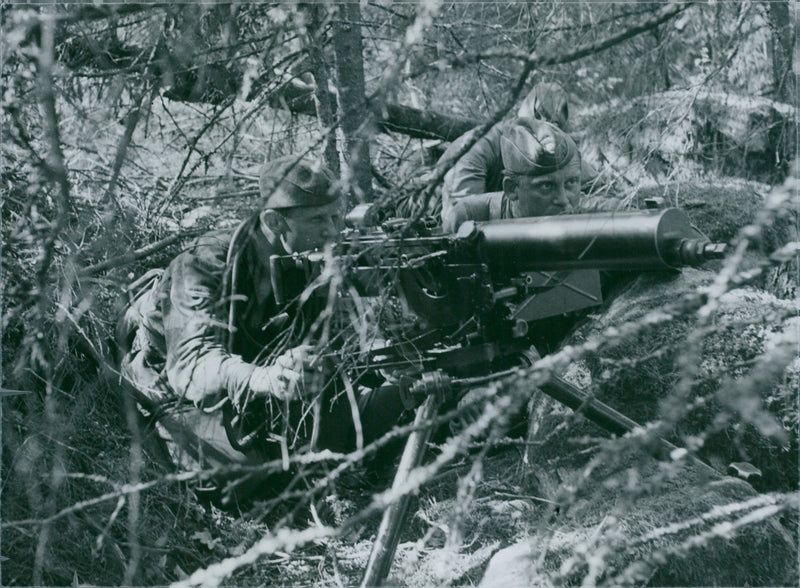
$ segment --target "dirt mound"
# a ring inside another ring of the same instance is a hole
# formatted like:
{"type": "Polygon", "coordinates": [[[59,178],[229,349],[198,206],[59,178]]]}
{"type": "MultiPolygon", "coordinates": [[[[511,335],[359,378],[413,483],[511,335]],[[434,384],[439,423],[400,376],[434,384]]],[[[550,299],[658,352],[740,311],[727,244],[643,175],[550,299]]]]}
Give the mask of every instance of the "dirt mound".
{"type": "MultiPolygon", "coordinates": [[[[656,320],[629,337],[571,366],[566,377],[648,428],[629,438],[613,439],[597,426],[540,394],[532,399],[533,426],[528,457],[531,467],[524,492],[559,504],[548,514],[525,515],[531,530],[526,538],[494,556],[481,585],[509,587],[559,583],[678,585],[797,585],[796,548],[791,534],[797,494],[758,494],[757,490],[793,492],[798,485],[797,344],[798,323],[791,303],[757,288],[737,289],[723,296],[704,323],[695,312],[674,311],[669,320],[656,320]],[[693,450],[723,473],[684,460],[682,450],[660,463],[649,456],[658,434],[693,450]],[[763,473],[750,484],[724,474],[729,463],[744,461],[755,465],[763,473]]],[[[641,323],[703,290],[716,276],[709,271],[687,270],[680,274],[655,274],[638,277],[607,306],[566,342],[574,345],[625,324],[641,323]]]]}
{"type": "MultiPolygon", "coordinates": [[[[711,241],[731,244],[743,227],[756,223],[759,213],[764,211],[766,186],[728,178],[711,183],[698,181],[674,182],[663,185],[651,185],[638,188],[631,197],[633,203],[643,209],[648,199],[661,199],[664,206],[681,208],[689,218],[711,241]]],[[[796,211],[786,210],[764,225],[752,240],[742,264],[742,269],[750,269],[786,243],[798,240],[798,219],[796,211]]],[[[764,289],[781,298],[790,299],[795,297],[800,280],[796,261],[768,269],[753,285],[764,289]]]]}

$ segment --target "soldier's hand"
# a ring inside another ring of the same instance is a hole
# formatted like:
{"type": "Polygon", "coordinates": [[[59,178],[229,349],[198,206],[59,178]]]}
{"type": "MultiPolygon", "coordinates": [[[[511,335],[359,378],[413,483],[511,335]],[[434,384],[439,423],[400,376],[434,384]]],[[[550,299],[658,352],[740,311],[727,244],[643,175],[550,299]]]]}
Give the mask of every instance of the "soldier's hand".
{"type": "Polygon", "coordinates": [[[315,366],[319,363],[316,357],[309,352],[314,348],[310,346],[299,346],[288,350],[276,358],[272,365],[256,368],[250,378],[249,385],[252,393],[258,396],[265,396],[269,395],[284,400],[297,400],[315,392],[314,384],[320,375],[315,366]]]}

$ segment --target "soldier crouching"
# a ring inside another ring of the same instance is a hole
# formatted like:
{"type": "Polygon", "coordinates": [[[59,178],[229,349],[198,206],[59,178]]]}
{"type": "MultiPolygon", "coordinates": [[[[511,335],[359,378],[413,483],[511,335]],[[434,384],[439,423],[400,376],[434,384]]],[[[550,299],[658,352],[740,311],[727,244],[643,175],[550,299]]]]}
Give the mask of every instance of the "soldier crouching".
{"type": "MultiPolygon", "coordinates": [[[[336,370],[325,369],[328,363],[316,353],[308,331],[323,308],[312,302],[300,304],[301,295],[308,284],[304,273],[284,273],[280,287],[290,304],[280,308],[275,299],[269,261],[271,256],[314,250],[334,241],[341,231],[343,199],[330,170],[307,159],[285,158],[266,164],[260,176],[260,200],[257,212],[234,229],[213,231],[197,239],[136,297],[120,321],[118,336],[123,354],[120,365],[121,380],[147,414],[154,419],[176,467],[193,470],[257,464],[278,460],[288,469],[289,453],[311,450],[351,451],[355,446],[357,428],[366,445],[392,428],[404,408],[395,388],[379,388],[357,397],[357,409],[337,384],[336,370]]],[[[225,505],[275,494],[285,485],[288,474],[256,477],[243,484],[223,475],[213,477],[209,494],[214,502],[225,505]]]]}

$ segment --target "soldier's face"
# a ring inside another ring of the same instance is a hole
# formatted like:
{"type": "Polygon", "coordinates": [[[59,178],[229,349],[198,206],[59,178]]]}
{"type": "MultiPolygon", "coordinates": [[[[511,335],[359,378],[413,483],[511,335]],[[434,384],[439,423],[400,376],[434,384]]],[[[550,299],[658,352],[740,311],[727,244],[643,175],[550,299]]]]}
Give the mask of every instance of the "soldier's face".
{"type": "Polygon", "coordinates": [[[343,227],[342,203],[338,200],[327,205],[315,207],[299,207],[286,210],[282,213],[288,228],[283,235],[284,245],[289,252],[295,252],[308,251],[320,248],[336,239],[343,227]]]}
{"type": "Polygon", "coordinates": [[[580,196],[580,173],[581,167],[579,158],[575,157],[568,165],[561,169],[547,174],[535,176],[515,175],[504,180],[504,189],[511,202],[511,211],[514,218],[531,217],[562,214],[569,212],[577,206],[580,196]]]}

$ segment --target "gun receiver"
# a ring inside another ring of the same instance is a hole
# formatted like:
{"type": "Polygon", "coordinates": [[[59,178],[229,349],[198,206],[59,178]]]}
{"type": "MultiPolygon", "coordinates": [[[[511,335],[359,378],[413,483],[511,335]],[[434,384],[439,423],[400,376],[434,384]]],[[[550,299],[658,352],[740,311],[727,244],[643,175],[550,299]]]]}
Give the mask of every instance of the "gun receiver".
{"type": "MultiPolygon", "coordinates": [[[[439,407],[438,390],[457,385],[457,377],[477,373],[495,372],[527,356],[528,324],[549,316],[601,302],[599,270],[624,271],[676,270],[722,257],[726,246],[709,242],[678,209],[657,211],[578,215],[464,223],[438,256],[430,250],[414,262],[409,256],[394,259],[398,264],[398,292],[412,311],[440,329],[434,331],[433,344],[423,336],[376,350],[371,356],[372,366],[393,365],[415,366],[418,385],[424,391],[426,381],[437,383],[418,410],[416,423],[421,424],[434,417],[439,407]],[[433,281],[419,271],[420,263],[439,278],[433,281]],[[453,332],[445,327],[454,323],[460,326],[453,332]]],[[[406,494],[385,511],[361,584],[365,587],[382,585],[389,572],[410,499],[406,494]]],[[[540,390],[574,410],[581,410],[590,419],[615,434],[622,435],[635,429],[638,425],[620,413],[554,376],[540,390]]],[[[409,437],[394,483],[399,488],[423,460],[425,444],[431,429],[420,428],[409,437]]],[[[657,451],[668,456],[676,447],[661,439],[657,451]]]]}

